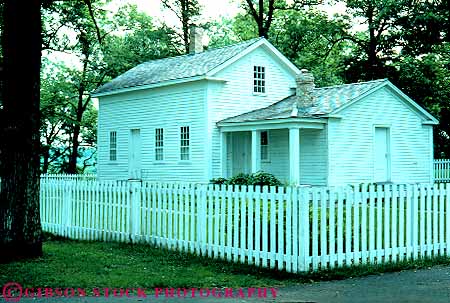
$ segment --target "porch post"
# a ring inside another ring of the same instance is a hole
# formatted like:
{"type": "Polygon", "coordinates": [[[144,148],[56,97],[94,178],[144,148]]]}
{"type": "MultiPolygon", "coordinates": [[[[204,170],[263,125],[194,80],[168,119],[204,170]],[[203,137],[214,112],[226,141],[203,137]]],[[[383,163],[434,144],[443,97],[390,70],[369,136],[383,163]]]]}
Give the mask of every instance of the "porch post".
{"type": "Polygon", "coordinates": [[[221,143],[221,177],[225,178],[229,177],[227,175],[227,143],[228,133],[224,132],[222,132],[220,133],[221,143]]]}
{"type": "Polygon", "coordinates": [[[251,172],[254,173],[260,170],[261,166],[260,165],[260,154],[261,132],[257,130],[252,130],[252,134],[251,155],[251,172]]]}
{"type": "Polygon", "coordinates": [[[299,128],[290,128],[289,131],[289,169],[290,175],[289,182],[293,184],[300,184],[300,145],[299,128]]]}

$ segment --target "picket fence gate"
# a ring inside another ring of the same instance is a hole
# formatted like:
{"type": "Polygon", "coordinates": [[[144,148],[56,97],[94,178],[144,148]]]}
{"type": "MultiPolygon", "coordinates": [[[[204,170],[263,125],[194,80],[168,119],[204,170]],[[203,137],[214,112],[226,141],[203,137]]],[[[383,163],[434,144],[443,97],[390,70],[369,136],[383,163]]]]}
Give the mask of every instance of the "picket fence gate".
{"type": "Polygon", "coordinates": [[[293,272],[300,272],[371,263],[376,264],[444,255],[450,255],[448,247],[450,240],[450,184],[421,185],[396,185],[325,188],[240,187],[185,184],[170,184],[143,182],[108,182],[43,179],[41,183],[41,218],[43,230],[73,239],[146,243],[215,258],[293,272]]]}

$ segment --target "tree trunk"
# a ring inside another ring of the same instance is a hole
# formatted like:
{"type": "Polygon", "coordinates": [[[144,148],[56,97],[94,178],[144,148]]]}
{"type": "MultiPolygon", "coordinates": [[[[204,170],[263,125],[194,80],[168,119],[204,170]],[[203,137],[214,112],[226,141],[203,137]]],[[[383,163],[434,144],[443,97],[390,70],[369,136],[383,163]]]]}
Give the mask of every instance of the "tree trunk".
{"type": "Polygon", "coordinates": [[[371,4],[369,6],[367,14],[368,19],[369,33],[368,58],[368,64],[367,68],[368,78],[367,80],[373,80],[378,77],[378,73],[377,50],[377,40],[375,35],[374,20],[374,8],[371,4]]]}
{"type": "Polygon", "coordinates": [[[43,174],[47,174],[49,166],[50,154],[50,145],[46,145],[41,147],[42,153],[43,163],[41,173],[43,174]]]}
{"type": "Polygon", "coordinates": [[[78,173],[77,166],[79,143],[80,128],[79,124],[74,125],[72,140],[72,150],[70,155],[68,169],[67,168],[67,173],[72,174],[76,174],[78,173]]]}
{"type": "Polygon", "coordinates": [[[180,1],[181,11],[181,18],[183,34],[183,41],[185,48],[186,55],[187,54],[189,54],[189,45],[190,41],[189,37],[190,15],[189,8],[190,4],[188,0],[182,0],[180,1]]]}
{"type": "MultiPolygon", "coordinates": [[[[88,66],[89,58],[89,43],[82,48],[86,50],[85,57],[83,61],[83,71],[80,84],[78,88],[78,101],[76,113],[76,120],[73,128],[72,141],[72,150],[70,154],[68,166],[67,173],[72,174],[78,174],[77,165],[79,142],[79,137],[81,129],[81,125],[85,109],[83,99],[85,91],[85,87],[84,83],[86,76],[88,66]]],[[[86,39],[83,43],[88,43],[86,39]]]]}
{"type": "Polygon", "coordinates": [[[4,0],[3,19],[4,24],[2,45],[4,60],[3,104],[4,118],[0,141],[2,153],[1,158],[0,227],[0,262],[7,262],[12,259],[24,257],[33,257],[42,255],[42,234],[40,222],[39,203],[39,124],[41,37],[41,16],[40,12],[41,0],[28,0],[25,6],[22,1],[12,0],[4,0]]]}

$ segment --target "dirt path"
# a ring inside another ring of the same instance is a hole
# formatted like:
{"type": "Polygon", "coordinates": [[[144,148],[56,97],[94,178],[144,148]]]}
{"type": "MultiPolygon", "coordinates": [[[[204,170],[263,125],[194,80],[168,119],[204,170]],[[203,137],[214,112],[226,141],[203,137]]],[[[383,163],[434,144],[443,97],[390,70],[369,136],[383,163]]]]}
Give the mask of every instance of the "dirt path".
{"type": "MultiPolygon", "coordinates": [[[[211,297],[205,298],[173,299],[157,298],[150,296],[143,298],[134,297],[130,298],[89,298],[39,299],[24,299],[19,302],[40,303],[46,302],[89,303],[104,303],[108,302],[115,303],[162,302],[202,302],[206,303],[221,302],[282,302],[286,303],[307,302],[331,302],[335,303],[344,302],[380,302],[384,303],[395,302],[418,302],[422,303],[429,302],[450,302],[450,266],[436,266],[432,268],[414,271],[414,270],[400,272],[339,281],[320,282],[311,284],[305,284],[278,289],[276,299],[270,298],[265,300],[257,299],[235,299],[227,298],[215,299],[211,297]]],[[[6,301],[0,298],[0,303],[6,301]]]]}

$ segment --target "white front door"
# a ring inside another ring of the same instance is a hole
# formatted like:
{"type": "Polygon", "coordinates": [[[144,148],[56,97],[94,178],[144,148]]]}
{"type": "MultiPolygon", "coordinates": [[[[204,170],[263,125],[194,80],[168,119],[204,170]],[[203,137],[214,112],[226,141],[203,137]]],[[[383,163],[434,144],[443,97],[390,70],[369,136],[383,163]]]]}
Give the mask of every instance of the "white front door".
{"type": "Polygon", "coordinates": [[[234,176],[240,173],[251,173],[251,132],[233,132],[232,135],[232,175],[234,176]]]}
{"type": "Polygon", "coordinates": [[[141,146],[140,129],[133,129],[130,131],[129,150],[129,178],[132,179],[140,179],[141,177],[141,146]]]}
{"type": "Polygon", "coordinates": [[[385,182],[390,181],[390,151],[389,132],[389,128],[385,127],[375,127],[375,144],[374,148],[375,154],[375,161],[374,165],[375,173],[375,182],[385,182]]]}

